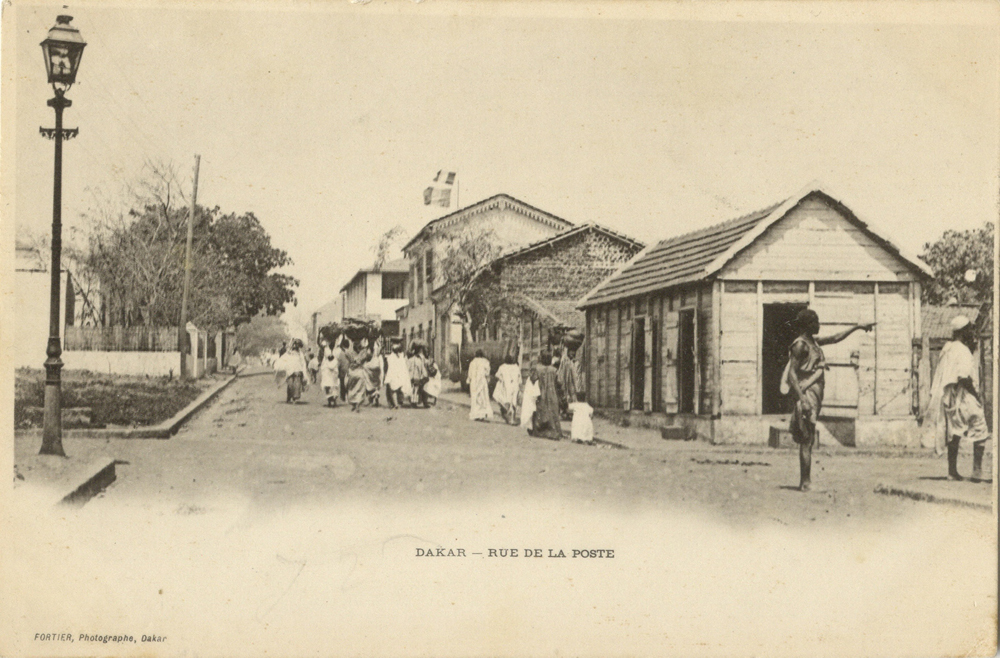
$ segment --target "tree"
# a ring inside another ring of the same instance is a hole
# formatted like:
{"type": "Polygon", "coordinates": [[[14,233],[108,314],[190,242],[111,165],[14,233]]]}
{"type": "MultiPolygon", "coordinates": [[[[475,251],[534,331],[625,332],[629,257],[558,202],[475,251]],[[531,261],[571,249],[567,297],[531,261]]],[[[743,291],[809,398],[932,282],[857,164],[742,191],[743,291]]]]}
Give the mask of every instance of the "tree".
{"type": "MultiPolygon", "coordinates": [[[[180,316],[188,208],[178,204],[184,199],[172,166],[148,163],[139,182],[126,188],[122,199],[97,198],[89,214],[91,225],[86,267],[100,283],[105,305],[105,323],[126,326],[175,326],[180,316]]],[[[191,292],[189,306],[191,321],[202,328],[213,329],[246,323],[260,312],[270,315],[281,313],[288,302],[295,303],[296,278],[275,271],[292,263],[286,252],[272,246],[270,237],[253,213],[222,214],[219,208],[197,207],[193,224],[191,292]]]]}
{"type": "Polygon", "coordinates": [[[923,303],[938,305],[954,302],[964,305],[979,305],[992,300],[995,270],[994,253],[994,223],[986,222],[981,228],[964,231],[947,230],[935,243],[925,243],[923,253],[919,256],[933,271],[934,279],[923,287],[922,298],[923,303]],[[974,281],[968,281],[965,274],[972,269],[977,273],[974,281]]]}
{"type": "Polygon", "coordinates": [[[443,244],[443,256],[440,260],[439,268],[443,284],[435,294],[437,301],[452,310],[462,322],[467,333],[472,336],[489,322],[500,323],[514,316],[520,309],[508,295],[504,295],[500,287],[497,273],[492,267],[504,250],[493,232],[477,232],[468,230],[446,238],[443,244]]]}
{"type": "Polygon", "coordinates": [[[372,249],[375,255],[373,269],[376,271],[380,270],[392,252],[395,245],[406,236],[406,231],[401,225],[397,225],[384,233],[378,240],[376,244],[372,249]]]}
{"type": "Polygon", "coordinates": [[[242,324],[237,328],[234,340],[235,347],[244,356],[258,356],[267,351],[276,349],[284,342],[289,341],[289,335],[285,324],[282,319],[276,316],[257,315],[251,318],[249,322],[242,324]]]}

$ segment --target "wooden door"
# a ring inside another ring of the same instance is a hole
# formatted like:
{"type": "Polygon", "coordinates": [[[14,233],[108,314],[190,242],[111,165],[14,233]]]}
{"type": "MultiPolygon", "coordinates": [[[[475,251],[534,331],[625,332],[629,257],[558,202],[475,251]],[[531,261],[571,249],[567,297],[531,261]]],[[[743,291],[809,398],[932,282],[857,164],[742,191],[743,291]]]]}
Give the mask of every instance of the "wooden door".
{"type": "Polygon", "coordinates": [[[663,411],[667,413],[678,413],[678,370],[677,366],[679,313],[675,311],[664,311],[662,318],[662,330],[663,334],[661,360],[661,391],[663,411]]]}

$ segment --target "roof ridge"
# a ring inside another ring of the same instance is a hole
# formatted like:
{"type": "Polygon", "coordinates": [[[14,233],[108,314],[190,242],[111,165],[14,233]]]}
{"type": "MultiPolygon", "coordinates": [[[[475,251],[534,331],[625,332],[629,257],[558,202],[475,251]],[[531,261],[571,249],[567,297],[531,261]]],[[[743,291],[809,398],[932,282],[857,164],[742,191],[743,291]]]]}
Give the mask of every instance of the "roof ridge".
{"type": "Polygon", "coordinates": [[[704,227],[666,238],[656,243],[657,246],[667,242],[678,241],[684,238],[687,238],[725,226],[738,224],[744,221],[749,221],[752,216],[758,220],[765,218],[784,203],[788,200],[786,199],[767,207],[756,210],[737,217],[721,221],[704,227]]]}

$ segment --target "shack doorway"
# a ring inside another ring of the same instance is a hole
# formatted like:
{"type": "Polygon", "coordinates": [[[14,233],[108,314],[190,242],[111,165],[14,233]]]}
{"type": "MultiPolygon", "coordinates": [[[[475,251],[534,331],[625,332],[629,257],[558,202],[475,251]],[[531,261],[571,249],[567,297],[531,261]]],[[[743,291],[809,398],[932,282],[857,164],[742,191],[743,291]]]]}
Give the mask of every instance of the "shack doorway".
{"type": "Polygon", "coordinates": [[[801,310],[807,308],[807,304],[799,303],[774,303],[763,305],[762,352],[761,358],[762,414],[780,414],[791,413],[794,403],[792,395],[782,395],[780,391],[780,380],[787,362],[791,344],[798,334],[793,321],[801,310]]]}
{"type": "Polygon", "coordinates": [[[632,366],[631,381],[631,409],[643,411],[643,404],[645,385],[645,317],[638,317],[633,320],[633,330],[631,362],[632,366]]]}
{"type": "Polygon", "coordinates": [[[680,310],[678,318],[678,352],[677,356],[678,364],[678,394],[679,412],[684,413],[695,413],[695,346],[694,309],[680,310]]]}

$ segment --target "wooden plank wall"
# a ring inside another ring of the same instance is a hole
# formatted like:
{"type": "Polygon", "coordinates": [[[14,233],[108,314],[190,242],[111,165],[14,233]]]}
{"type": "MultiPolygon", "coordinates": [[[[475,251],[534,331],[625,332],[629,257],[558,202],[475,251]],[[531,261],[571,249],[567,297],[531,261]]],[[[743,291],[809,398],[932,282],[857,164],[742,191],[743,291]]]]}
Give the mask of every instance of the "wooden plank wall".
{"type": "Polygon", "coordinates": [[[726,268],[725,278],[748,280],[849,281],[903,280],[914,278],[907,265],[887,251],[834,208],[818,198],[807,198],[780,221],[772,226],[726,268]]]}
{"type": "Polygon", "coordinates": [[[712,284],[705,286],[699,287],[697,296],[698,310],[696,349],[698,353],[698,390],[695,395],[698,402],[696,412],[702,414],[711,414],[713,407],[712,400],[715,388],[715,374],[714,361],[716,357],[716,341],[713,335],[713,293],[712,284]]]}
{"type": "Polygon", "coordinates": [[[877,288],[875,343],[876,360],[875,407],[877,415],[898,416],[908,415],[911,405],[910,381],[911,351],[909,287],[907,283],[878,283],[877,288]]]}
{"type": "Polygon", "coordinates": [[[757,294],[755,282],[727,282],[724,285],[720,323],[721,335],[720,355],[721,367],[721,414],[755,415],[760,407],[757,397],[757,372],[760,347],[757,343],[757,294]]]}

